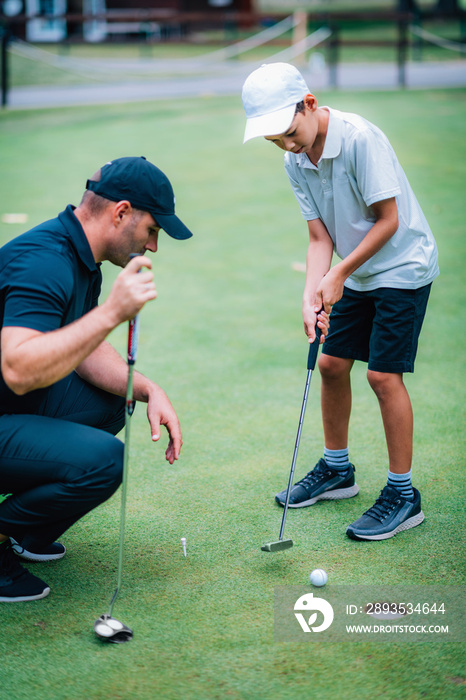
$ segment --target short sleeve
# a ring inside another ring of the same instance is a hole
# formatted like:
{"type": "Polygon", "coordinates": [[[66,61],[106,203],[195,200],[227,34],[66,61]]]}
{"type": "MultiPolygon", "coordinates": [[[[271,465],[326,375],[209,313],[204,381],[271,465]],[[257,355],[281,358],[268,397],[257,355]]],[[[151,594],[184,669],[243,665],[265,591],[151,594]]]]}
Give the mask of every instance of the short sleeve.
{"type": "Polygon", "coordinates": [[[33,246],[30,251],[22,252],[12,258],[2,272],[3,283],[2,290],[4,312],[2,325],[24,327],[46,332],[60,328],[68,306],[73,294],[73,275],[68,260],[57,252],[33,246]]]}
{"type": "Polygon", "coordinates": [[[375,202],[391,198],[400,194],[401,190],[396,171],[396,156],[386,136],[376,127],[372,125],[372,128],[368,128],[358,131],[349,150],[353,168],[358,188],[365,203],[368,207],[375,202]]]}

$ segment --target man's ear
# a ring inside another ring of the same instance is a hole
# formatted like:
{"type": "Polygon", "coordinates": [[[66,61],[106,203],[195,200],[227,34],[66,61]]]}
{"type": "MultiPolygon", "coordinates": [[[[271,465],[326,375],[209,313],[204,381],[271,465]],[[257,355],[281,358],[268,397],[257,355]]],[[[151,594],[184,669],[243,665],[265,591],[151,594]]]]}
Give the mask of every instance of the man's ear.
{"type": "Polygon", "coordinates": [[[114,204],[112,211],[112,221],[114,225],[117,225],[121,222],[128,216],[132,215],[132,206],[130,202],[126,200],[122,200],[114,204]]]}

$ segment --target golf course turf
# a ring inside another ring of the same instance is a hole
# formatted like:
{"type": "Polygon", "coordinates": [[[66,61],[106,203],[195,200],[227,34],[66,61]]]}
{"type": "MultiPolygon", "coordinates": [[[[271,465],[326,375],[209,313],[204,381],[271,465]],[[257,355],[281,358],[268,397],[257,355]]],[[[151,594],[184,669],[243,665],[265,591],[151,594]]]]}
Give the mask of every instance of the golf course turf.
{"type": "MultiPolygon", "coordinates": [[[[110,158],[144,154],[169,175],[175,191],[178,215],[195,234],[189,241],[174,241],[161,232],[154,267],[158,298],[142,310],[137,368],[165,388],[180,417],[185,439],[180,460],[172,466],[165,462],[166,431],[157,445],[152,443],[143,405],[138,406],[132,420],[123,586],[113,614],[135,631],[129,644],[110,645],[95,638],[92,622],[107,609],[115,586],[118,542],[119,492],[62,536],[68,554],[62,561],[27,566],[51,586],[51,595],[35,603],[1,604],[0,696],[6,700],[231,699],[244,700],[316,698],[410,700],[464,696],[464,646],[440,641],[382,643],[274,642],[274,586],[309,585],[310,570],[322,567],[330,576],[321,596],[333,586],[399,584],[430,586],[464,584],[464,474],[465,180],[466,162],[465,90],[348,94],[343,92],[318,95],[320,103],[359,113],[379,125],[390,138],[438,241],[441,274],[434,284],[421,337],[415,373],[405,378],[415,412],[413,483],[421,491],[425,523],[392,539],[375,543],[350,541],[344,529],[372,505],[386,481],[387,457],[377,400],[366,381],[364,364],[353,369],[353,411],[350,429],[350,459],[356,466],[359,496],[288,512],[285,536],[294,540],[292,549],[274,554],[261,552],[261,544],[277,538],[282,514],[273,494],[286,487],[306,375],[307,342],[302,329],[301,304],[304,275],[295,264],[304,262],[308,235],[284,172],[282,152],[260,139],[242,146],[244,118],[239,96],[110,106],[0,113],[0,244],[61,211],[69,203],[78,204],[87,178],[110,158]],[[28,224],[3,223],[3,214],[27,213],[28,224]],[[181,536],[187,539],[187,558],[182,555],[181,536]]],[[[320,412],[320,376],[314,372],[296,470],[296,480],[312,468],[323,452],[320,412]]],[[[108,339],[124,355],[127,325],[117,328],[108,339]]],[[[118,270],[104,262],[104,299],[118,270]]]]}

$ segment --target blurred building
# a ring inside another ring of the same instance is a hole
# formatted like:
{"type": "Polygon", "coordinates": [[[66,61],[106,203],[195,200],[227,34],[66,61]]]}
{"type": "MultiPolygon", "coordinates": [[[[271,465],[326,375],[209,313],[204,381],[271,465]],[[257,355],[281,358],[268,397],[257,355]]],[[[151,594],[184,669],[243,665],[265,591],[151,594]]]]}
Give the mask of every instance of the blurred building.
{"type": "Polygon", "coordinates": [[[31,18],[15,33],[24,34],[27,40],[33,42],[59,42],[79,33],[87,41],[104,41],[113,37],[128,38],[144,38],[160,39],[167,38],[174,33],[182,34],[186,28],[174,20],[177,13],[200,13],[205,16],[205,23],[208,28],[210,16],[214,23],[219,12],[227,11],[250,13],[255,0],[68,0],[4,0],[0,0],[2,12],[6,16],[12,18],[19,15],[25,15],[31,18]],[[66,14],[87,16],[107,14],[109,20],[95,19],[84,23],[61,18],[66,14]],[[151,10],[156,11],[161,18],[144,20],[143,13],[151,10]],[[141,19],[136,16],[141,13],[141,19]]]}

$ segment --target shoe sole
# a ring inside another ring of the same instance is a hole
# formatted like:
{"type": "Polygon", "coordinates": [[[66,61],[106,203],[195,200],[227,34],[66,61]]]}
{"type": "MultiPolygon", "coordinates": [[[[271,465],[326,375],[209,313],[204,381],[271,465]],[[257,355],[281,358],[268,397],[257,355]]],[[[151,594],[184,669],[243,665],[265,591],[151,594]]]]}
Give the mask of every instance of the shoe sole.
{"type": "Polygon", "coordinates": [[[410,529],[419,525],[424,521],[425,517],[421,510],[420,513],[410,518],[402,523],[393,530],[387,533],[383,533],[379,535],[362,535],[353,531],[348,528],[346,533],[350,539],[361,541],[367,540],[370,541],[378,541],[391,538],[403,531],[410,529]]]}
{"type": "MultiPolygon", "coordinates": [[[[337,500],[349,498],[356,496],[360,490],[356,483],[351,487],[340,489],[336,489],[326,492],[324,492],[313,498],[296,504],[289,503],[289,508],[301,508],[310,506],[321,500],[337,500]]],[[[286,502],[278,501],[280,505],[284,506],[286,502]]]]}
{"type": "Polygon", "coordinates": [[[26,596],[8,597],[0,596],[0,602],[25,602],[39,600],[46,597],[50,593],[50,589],[51,588],[47,587],[39,594],[32,596],[26,596]]]}
{"type": "Polygon", "coordinates": [[[44,562],[58,560],[64,557],[66,552],[54,555],[41,555],[27,552],[27,554],[18,552],[14,547],[12,547],[14,550],[16,555],[22,559],[31,562],[44,562]]]}
{"type": "Polygon", "coordinates": [[[63,552],[55,554],[42,554],[34,553],[23,549],[14,539],[10,538],[13,550],[18,557],[27,561],[34,562],[44,562],[58,560],[64,557],[66,553],[65,547],[63,552]]]}

